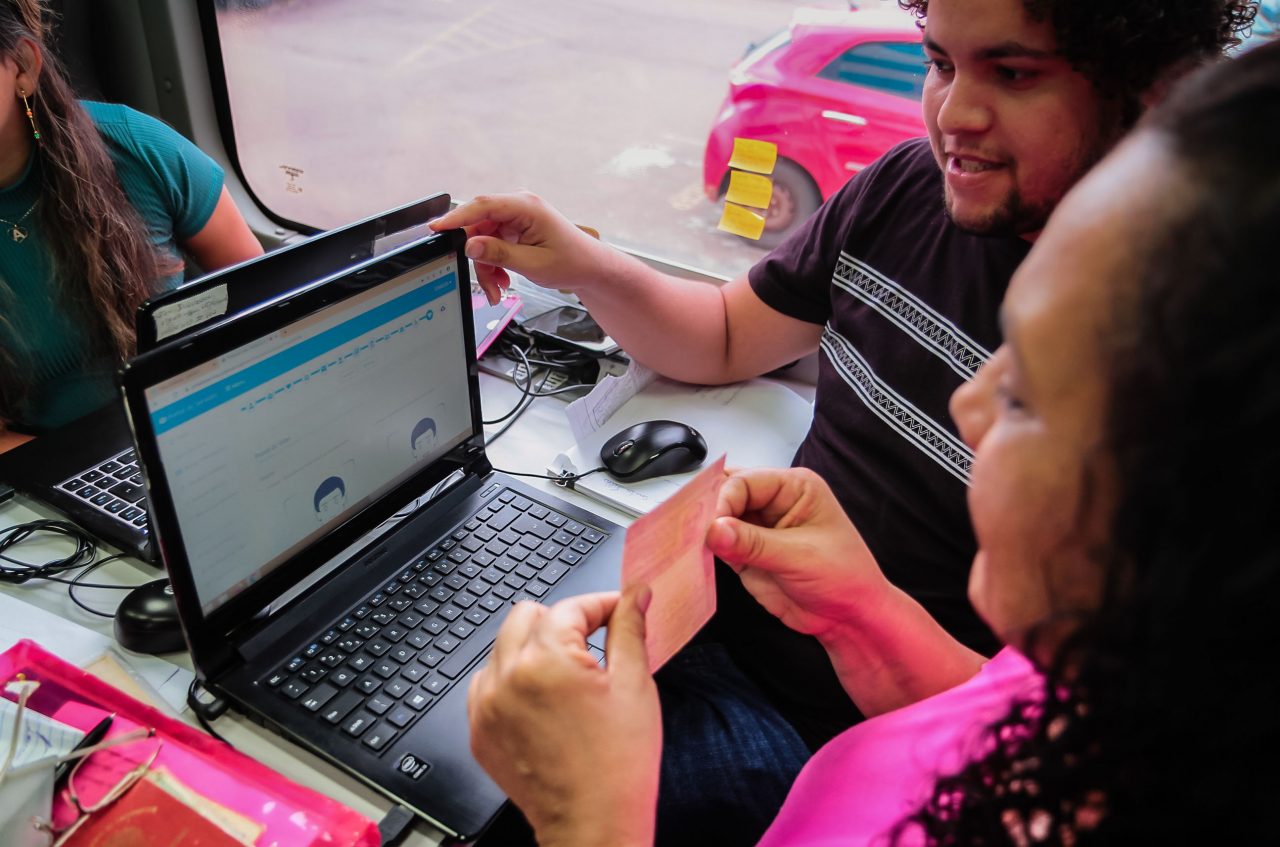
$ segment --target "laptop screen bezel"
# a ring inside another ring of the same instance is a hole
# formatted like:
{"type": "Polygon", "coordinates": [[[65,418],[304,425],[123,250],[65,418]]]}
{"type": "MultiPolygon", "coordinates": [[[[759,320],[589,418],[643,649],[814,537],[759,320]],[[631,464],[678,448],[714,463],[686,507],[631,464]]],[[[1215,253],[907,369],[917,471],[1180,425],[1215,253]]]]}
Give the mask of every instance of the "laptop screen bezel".
{"type": "Polygon", "coordinates": [[[438,193],[346,225],[318,233],[294,244],[285,245],[255,258],[203,276],[147,300],[138,307],[135,318],[138,352],[148,351],[161,344],[312,283],[323,276],[361,263],[373,257],[378,240],[421,225],[448,212],[451,200],[448,193],[438,193]],[[227,304],[224,312],[163,339],[158,338],[156,312],[199,296],[219,286],[226,286],[227,304]]]}
{"type": "Polygon", "coordinates": [[[129,423],[133,431],[150,494],[152,530],[158,551],[168,570],[184,629],[197,667],[207,672],[234,662],[235,633],[294,586],[377,527],[425,491],[459,469],[467,473],[487,473],[471,310],[469,272],[463,249],[465,238],[461,231],[450,231],[397,249],[137,357],[124,365],[119,374],[129,423]],[[307,546],[236,596],[207,614],[203,611],[166,475],[147,471],[161,466],[159,447],[146,398],[146,389],[339,302],[449,255],[457,264],[470,404],[471,436],[441,459],[429,464],[374,502],[352,514],[317,541],[307,546]]]}

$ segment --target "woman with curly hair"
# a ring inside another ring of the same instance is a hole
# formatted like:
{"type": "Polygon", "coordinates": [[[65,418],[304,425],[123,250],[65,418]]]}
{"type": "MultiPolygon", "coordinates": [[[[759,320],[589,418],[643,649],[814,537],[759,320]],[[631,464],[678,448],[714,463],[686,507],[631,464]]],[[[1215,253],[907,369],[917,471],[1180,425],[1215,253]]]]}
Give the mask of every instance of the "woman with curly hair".
{"type": "Polygon", "coordinates": [[[56,58],[49,51],[44,0],[0,0],[0,450],[21,439],[5,429],[33,434],[77,418],[112,399],[114,366],[134,350],[134,312],[145,299],[182,282],[183,263],[177,248],[187,251],[203,270],[214,270],[262,252],[223,185],[223,171],[208,156],[163,123],[123,106],[77,101],[56,58]]]}
{"type": "MultiPolygon", "coordinates": [[[[1274,616],[1280,605],[1280,545],[1266,494],[1280,473],[1280,385],[1280,299],[1271,234],[1280,215],[1280,44],[1194,74],[1064,199],[1013,280],[1002,308],[1005,343],[952,400],[953,416],[976,453],[968,504],[979,545],[968,587],[975,607],[1007,646],[988,662],[947,635],[915,601],[889,583],[824,483],[808,470],[743,472],[726,480],[708,545],[737,570],[751,594],[790,627],[819,637],[849,694],[870,718],[831,741],[806,765],[764,841],[768,844],[1253,844],[1274,839],[1270,805],[1280,787],[1274,616]]],[[[645,659],[644,614],[649,598],[645,589],[624,596],[596,595],[514,608],[470,694],[474,753],[530,819],[541,844],[646,844],[653,838],[661,737],[658,699],[645,659]],[[608,667],[598,667],[586,648],[585,635],[608,623],[608,667]]]]}

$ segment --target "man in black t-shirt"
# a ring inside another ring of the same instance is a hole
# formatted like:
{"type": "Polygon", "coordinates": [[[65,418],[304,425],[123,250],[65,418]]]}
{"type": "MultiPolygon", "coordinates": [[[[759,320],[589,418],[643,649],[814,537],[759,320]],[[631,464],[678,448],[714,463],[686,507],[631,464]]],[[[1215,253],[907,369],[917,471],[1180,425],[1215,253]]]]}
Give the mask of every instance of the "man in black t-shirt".
{"type": "MultiPolygon", "coordinates": [[[[963,643],[990,656],[996,642],[968,604],[965,588],[975,546],[964,500],[972,456],[948,418],[948,398],[1000,345],[998,309],[1009,279],[1060,198],[1122,135],[1175,71],[1220,52],[1248,18],[1247,3],[1224,0],[903,0],[922,17],[925,49],[930,61],[922,105],[929,138],[902,143],[848,182],[807,224],[746,274],[719,288],[666,276],[587,237],[533,195],[479,198],[435,222],[438,229],[466,226],[479,280],[493,298],[508,281],[503,266],[551,287],[574,290],[600,324],[635,359],[671,378],[712,385],[757,376],[818,350],[821,362],[813,425],[794,459],[828,480],[885,573],[963,643]]],[[[860,718],[815,639],[786,629],[747,594],[736,576],[722,568],[718,580],[720,611],[704,635],[658,674],[665,742],[659,812],[659,842],[743,843],[761,834],[809,751],[860,718]]]]}

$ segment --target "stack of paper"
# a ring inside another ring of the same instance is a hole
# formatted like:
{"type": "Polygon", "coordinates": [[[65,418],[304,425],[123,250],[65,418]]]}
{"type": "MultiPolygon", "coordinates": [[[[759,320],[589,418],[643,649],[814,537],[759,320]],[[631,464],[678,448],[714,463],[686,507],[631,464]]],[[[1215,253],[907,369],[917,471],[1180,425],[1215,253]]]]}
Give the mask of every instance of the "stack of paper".
{"type": "MultiPolygon", "coordinates": [[[[723,386],[698,387],[658,378],[648,384],[606,416],[590,414],[594,394],[610,395],[609,406],[616,402],[617,385],[600,384],[592,394],[574,404],[585,403],[587,414],[570,406],[578,442],[553,460],[547,470],[552,474],[581,473],[601,466],[599,451],[604,442],[626,427],[648,420],[671,420],[690,425],[701,433],[708,443],[708,458],[727,454],[727,467],[788,467],[812,420],[812,405],[786,386],[762,378],[723,386]],[[596,429],[581,425],[588,418],[596,429]]],[[[696,472],[668,476],[632,483],[621,483],[601,471],[575,482],[574,489],[635,517],[646,513],[680,489],[696,472]]]]}
{"type": "Polygon", "coordinates": [[[45,610],[8,593],[0,592],[0,653],[24,638],[34,639],[67,661],[82,667],[90,666],[105,655],[112,657],[138,681],[143,682],[177,714],[186,709],[187,692],[193,676],[192,672],[159,658],[140,654],[128,654],[117,646],[112,638],[45,610]]]}

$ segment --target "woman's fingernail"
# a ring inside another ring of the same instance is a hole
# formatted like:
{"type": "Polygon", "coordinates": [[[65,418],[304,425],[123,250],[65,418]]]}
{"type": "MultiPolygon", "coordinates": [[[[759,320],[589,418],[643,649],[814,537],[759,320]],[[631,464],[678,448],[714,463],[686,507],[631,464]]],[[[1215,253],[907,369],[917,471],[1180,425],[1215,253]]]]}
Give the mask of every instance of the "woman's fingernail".
{"type": "Polygon", "coordinates": [[[466,244],[464,253],[469,258],[475,259],[480,258],[483,254],[483,245],[475,241],[469,240],[466,244]]]}

